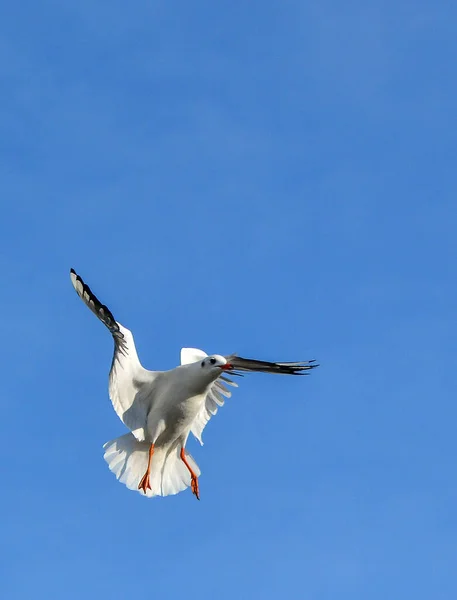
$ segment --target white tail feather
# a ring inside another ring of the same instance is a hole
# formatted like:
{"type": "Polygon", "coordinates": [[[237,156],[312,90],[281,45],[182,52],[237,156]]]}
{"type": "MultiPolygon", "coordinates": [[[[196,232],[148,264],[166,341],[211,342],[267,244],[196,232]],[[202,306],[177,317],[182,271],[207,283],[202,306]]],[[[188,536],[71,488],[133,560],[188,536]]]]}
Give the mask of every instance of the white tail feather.
{"type": "MultiPolygon", "coordinates": [[[[103,447],[105,451],[104,457],[110,469],[119,481],[123,483],[130,489],[138,491],[144,496],[143,490],[138,490],[138,485],[146,471],[147,466],[150,443],[145,441],[139,442],[132,434],[129,433],[106,443],[103,447]]],[[[180,457],[180,445],[174,447],[156,448],[151,461],[150,484],[152,489],[147,491],[146,497],[174,495],[190,486],[191,480],[189,471],[180,457]]],[[[200,469],[190,454],[185,450],[186,459],[196,475],[200,476],[200,469]]]]}

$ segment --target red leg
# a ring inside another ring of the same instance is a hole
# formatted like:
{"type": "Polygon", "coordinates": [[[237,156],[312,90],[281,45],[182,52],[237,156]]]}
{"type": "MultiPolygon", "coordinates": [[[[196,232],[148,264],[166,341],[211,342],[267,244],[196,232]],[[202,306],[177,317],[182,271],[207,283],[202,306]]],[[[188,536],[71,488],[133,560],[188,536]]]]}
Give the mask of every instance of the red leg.
{"type": "Polygon", "coordinates": [[[138,486],[138,490],[142,489],[145,495],[147,493],[147,489],[151,489],[149,477],[152,457],[154,453],[154,444],[151,444],[149,451],[149,453],[147,469],[145,473],[138,486]]]}
{"type": "Polygon", "coordinates": [[[184,463],[189,471],[191,476],[191,488],[192,492],[196,497],[199,501],[200,500],[199,491],[198,479],[196,475],[193,471],[186,459],[184,447],[182,447],[180,455],[181,459],[184,463]]]}

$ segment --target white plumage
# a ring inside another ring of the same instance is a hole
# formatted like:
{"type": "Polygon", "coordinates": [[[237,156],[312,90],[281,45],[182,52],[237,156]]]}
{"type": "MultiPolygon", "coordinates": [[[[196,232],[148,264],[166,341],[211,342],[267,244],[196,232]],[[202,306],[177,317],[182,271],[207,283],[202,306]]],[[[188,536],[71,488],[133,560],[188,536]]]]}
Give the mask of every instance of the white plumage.
{"type": "Polygon", "coordinates": [[[130,432],[105,444],[105,459],[114,475],[130,489],[139,491],[147,497],[173,495],[191,486],[194,494],[199,498],[198,478],[201,470],[185,448],[190,431],[202,443],[202,433],[209,420],[232,394],[226,386],[238,386],[235,382],[228,378],[226,374],[241,375],[240,371],[255,371],[296,375],[301,374],[317,366],[313,361],[289,363],[276,363],[246,359],[233,355],[225,357],[218,355],[209,356],[201,350],[185,347],[181,351],[181,365],[169,371],[149,371],[142,366],[138,358],[132,333],[115,320],[109,309],[100,302],[76,272],[71,268],[70,277],[75,290],[84,302],[107,327],[113,336],[115,347],[109,378],[109,395],[116,413],[130,432]]]}

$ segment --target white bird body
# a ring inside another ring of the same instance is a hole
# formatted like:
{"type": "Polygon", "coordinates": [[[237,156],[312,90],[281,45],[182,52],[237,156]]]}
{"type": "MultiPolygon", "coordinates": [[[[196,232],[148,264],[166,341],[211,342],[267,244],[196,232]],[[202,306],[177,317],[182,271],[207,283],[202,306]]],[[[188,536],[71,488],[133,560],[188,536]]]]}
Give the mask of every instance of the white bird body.
{"type": "MultiPolygon", "coordinates": [[[[138,483],[147,466],[147,454],[150,444],[154,444],[154,452],[150,467],[150,477],[151,489],[146,490],[146,496],[175,494],[190,485],[190,473],[181,460],[177,450],[184,448],[196,417],[204,408],[206,398],[214,381],[219,377],[219,373],[203,371],[199,362],[177,367],[169,371],[154,373],[154,378],[150,383],[150,392],[143,400],[147,416],[143,425],[127,436],[136,438],[128,440],[128,447],[121,446],[118,439],[105,445],[105,457],[110,468],[122,482],[132,489],[137,489],[138,483]],[[129,453],[136,450],[139,454],[134,461],[129,461],[129,453]],[[162,473],[166,462],[168,469],[162,473]],[[122,474],[125,462],[128,466],[122,474]]],[[[199,469],[192,457],[186,452],[186,459],[193,464],[193,471],[199,476],[199,469]]]]}
{"type": "Polygon", "coordinates": [[[220,375],[216,373],[213,379],[208,382],[208,377],[202,376],[199,363],[181,366],[162,373],[158,376],[154,386],[154,396],[147,419],[145,439],[158,445],[173,442],[179,437],[187,439],[194,421],[204,403],[213,382],[220,375]]]}
{"type": "Polygon", "coordinates": [[[168,371],[151,371],[144,369],[138,358],[132,333],[115,320],[108,308],[100,303],[90,289],[72,269],[71,280],[76,291],[85,303],[109,329],[115,342],[115,349],[109,379],[109,393],[114,409],[130,432],[105,444],[105,458],[111,471],[130,489],[139,491],[148,497],[175,494],[190,486],[194,494],[199,498],[198,479],[201,470],[185,448],[190,431],[203,444],[201,437],[204,428],[209,420],[231,395],[224,383],[237,387],[236,383],[226,377],[227,372],[238,375],[237,371],[261,371],[274,373],[299,374],[316,366],[312,362],[284,363],[272,363],[241,358],[234,355],[227,357],[219,355],[208,356],[204,351],[193,348],[182,348],[181,353],[181,365],[168,371]]]}

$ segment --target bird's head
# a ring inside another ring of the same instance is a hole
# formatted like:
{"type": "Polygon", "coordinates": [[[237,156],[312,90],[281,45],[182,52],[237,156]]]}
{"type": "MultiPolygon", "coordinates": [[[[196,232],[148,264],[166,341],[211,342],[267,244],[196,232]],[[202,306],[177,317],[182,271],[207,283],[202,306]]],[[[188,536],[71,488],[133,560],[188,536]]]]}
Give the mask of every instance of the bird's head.
{"type": "Polygon", "coordinates": [[[208,356],[202,351],[195,349],[190,349],[186,348],[181,350],[181,358],[182,366],[188,374],[187,384],[191,386],[194,393],[202,393],[225,372],[229,371],[233,368],[230,362],[222,356],[216,354],[208,356]]]}
{"type": "Polygon", "coordinates": [[[217,378],[221,373],[223,371],[231,370],[232,366],[223,356],[215,354],[217,355],[208,356],[200,361],[200,367],[204,373],[207,373],[209,377],[213,378],[217,378]]]}

